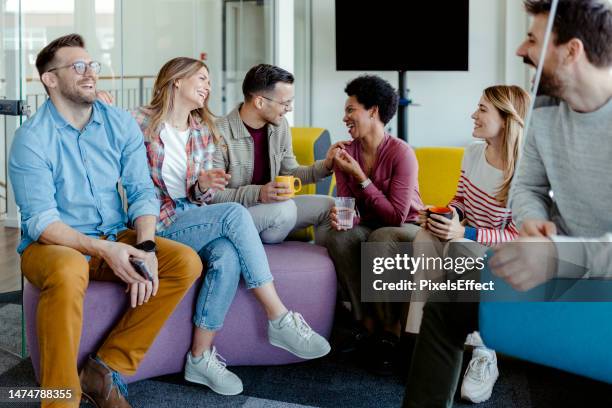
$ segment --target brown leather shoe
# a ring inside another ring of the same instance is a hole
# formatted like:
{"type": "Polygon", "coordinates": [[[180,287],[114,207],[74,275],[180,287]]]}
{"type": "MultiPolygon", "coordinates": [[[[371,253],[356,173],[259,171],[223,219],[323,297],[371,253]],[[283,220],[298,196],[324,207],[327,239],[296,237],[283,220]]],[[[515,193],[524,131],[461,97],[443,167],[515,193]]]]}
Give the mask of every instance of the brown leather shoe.
{"type": "Polygon", "coordinates": [[[109,367],[90,356],[81,371],[80,376],[80,380],[83,396],[98,408],[132,408],[120,390],[116,382],[113,381],[113,372],[109,367]]]}

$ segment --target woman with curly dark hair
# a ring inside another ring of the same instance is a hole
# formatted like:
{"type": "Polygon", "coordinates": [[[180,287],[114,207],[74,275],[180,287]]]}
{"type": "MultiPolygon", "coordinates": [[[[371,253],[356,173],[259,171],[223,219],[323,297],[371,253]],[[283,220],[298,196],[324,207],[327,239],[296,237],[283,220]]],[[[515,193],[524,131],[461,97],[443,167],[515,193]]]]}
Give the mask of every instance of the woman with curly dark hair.
{"type": "Polygon", "coordinates": [[[393,368],[398,345],[404,306],[400,303],[361,303],[361,290],[360,255],[362,242],[411,242],[420,228],[415,223],[423,206],[418,190],[418,165],[414,151],[407,143],[386,133],[385,126],[395,114],[398,104],[398,93],[388,82],[377,76],[363,75],[349,82],[345,89],[348,96],[345,105],[344,121],[353,142],[336,153],[334,164],[334,169],[337,181],[337,197],[354,197],[357,214],[350,225],[340,222],[338,206],[332,209],[330,215],[333,228],[328,237],[327,246],[336,268],[344,297],[349,300],[356,325],[353,335],[362,344],[372,344],[371,352],[360,354],[368,357],[368,365],[376,372],[383,374],[389,373],[393,368]]]}

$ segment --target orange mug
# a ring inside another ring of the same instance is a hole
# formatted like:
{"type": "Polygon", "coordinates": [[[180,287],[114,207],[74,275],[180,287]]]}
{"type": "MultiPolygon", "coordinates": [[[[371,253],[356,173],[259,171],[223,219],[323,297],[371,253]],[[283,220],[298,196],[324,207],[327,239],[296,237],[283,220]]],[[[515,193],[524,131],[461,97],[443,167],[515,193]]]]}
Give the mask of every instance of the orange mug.
{"type": "Polygon", "coordinates": [[[279,194],[279,196],[286,197],[294,197],[295,193],[301,191],[302,185],[301,181],[299,178],[292,176],[275,176],[275,183],[285,183],[289,185],[290,193],[283,194],[279,194]],[[297,181],[297,187],[296,183],[297,181]]]}
{"type": "Polygon", "coordinates": [[[431,214],[435,214],[440,215],[450,220],[452,220],[453,216],[453,213],[451,208],[447,207],[430,207],[428,208],[427,209],[427,217],[431,217],[431,214]]]}

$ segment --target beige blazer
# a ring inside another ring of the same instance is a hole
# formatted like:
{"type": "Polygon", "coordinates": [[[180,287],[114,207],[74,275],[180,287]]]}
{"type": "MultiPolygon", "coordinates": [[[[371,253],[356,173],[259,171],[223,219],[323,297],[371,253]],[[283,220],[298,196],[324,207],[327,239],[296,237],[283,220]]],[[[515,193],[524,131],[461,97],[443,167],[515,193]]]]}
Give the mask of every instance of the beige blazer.
{"type": "MultiPolygon", "coordinates": [[[[216,124],[222,136],[213,158],[213,167],[222,168],[232,176],[225,190],[216,192],[213,198],[213,203],[228,202],[237,202],[249,207],[258,203],[259,194],[262,186],[250,184],[252,179],[254,163],[254,144],[251,136],[241,119],[239,114],[240,104],[226,116],[219,119],[216,124]]],[[[312,166],[300,166],[296,160],[292,147],[292,141],[290,129],[285,118],[279,126],[268,124],[269,159],[270,163],[270,179],[274,180],[277,175],[292,175],[301,179],[303,184],[310,184],[330,175],[331,171],[326,168],[323,160],[316,161],[312,166]]]]}

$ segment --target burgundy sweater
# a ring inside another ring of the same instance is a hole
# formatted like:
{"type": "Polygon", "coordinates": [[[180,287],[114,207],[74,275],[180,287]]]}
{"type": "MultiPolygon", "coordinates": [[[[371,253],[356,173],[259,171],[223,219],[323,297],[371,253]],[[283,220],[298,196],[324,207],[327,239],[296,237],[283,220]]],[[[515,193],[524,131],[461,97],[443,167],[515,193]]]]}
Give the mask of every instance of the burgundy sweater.
{"type": "Polygon", "coordinates": [[[251,184],[256,185],[266,185],[270,180],[270,166],[269,155],[268,136],[267,125],[259,129],[254,129],[245,124],[244,124],[253,139],[253,148],[254,164],[251,184]]]}
{"type": "MultiPolygon", "coordinates": [[[[334,167],[337,184],[337,197],[354,197],[361,218],[355,218],[355,223],[366,222],[387,226],[399,226],[403,223],[415,221],[418,217],[418,211],[424,207],[419,193],[418,182],[418,163],[413,149],[404,141],[386,134],[384,139],[378,148],[376,158],[370,176],[371,184],[363,190],[357,180],[334,167]]],[[[357,160],[363,170],[363,162],[361,156],[360,142],[356,140],[346,148],[347,153],[357,160]]]]}

